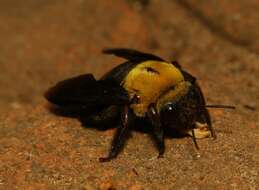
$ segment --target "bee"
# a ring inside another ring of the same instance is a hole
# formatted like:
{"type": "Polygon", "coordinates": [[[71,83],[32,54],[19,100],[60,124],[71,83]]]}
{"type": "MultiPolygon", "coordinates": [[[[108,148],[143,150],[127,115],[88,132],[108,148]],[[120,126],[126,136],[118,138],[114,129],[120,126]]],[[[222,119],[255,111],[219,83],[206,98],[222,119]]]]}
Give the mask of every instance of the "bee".
{"type": "Polygon", "coordinates": [[[199,149],[196,138],[203,138],[211,136],[215,139],[216,135],[213,129],[209,113],[207,107],[222,108],[234,108],[233,106],[215,105],[206,105],[204,96],[197,82],[195,77],[183,69],[177,61],[169,62],[155,55],[131,49],[119,48],[113,49],[105,49],[102,53],[111,54],[126,59],[126,62],[114,68],[97,81],[92,74],[85,74],[59,82],[45,93],[46,99],[59,107],[80,114],[89,125],[101,126],[113,122],[117,121],[117,129],[112,142],[108,156],[99,158],[100,162],[105,162],[117,157],[123,146],[134,124],[138,118],[145,120],[150,127],[151,132],[159,153],[158,157],[161,157],[165,151],[165,145],[164,141],[165,133],[165,129],[171,129],[176,133],[186,134],[192,137],[195,147],[199,149]]]}

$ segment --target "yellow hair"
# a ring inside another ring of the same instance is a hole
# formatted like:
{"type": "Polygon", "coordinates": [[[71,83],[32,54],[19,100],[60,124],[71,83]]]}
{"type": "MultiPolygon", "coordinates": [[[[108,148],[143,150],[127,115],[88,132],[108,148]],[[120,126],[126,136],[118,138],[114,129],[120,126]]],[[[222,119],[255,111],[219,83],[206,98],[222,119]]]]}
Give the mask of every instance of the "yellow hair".
{"type": "Polygon", "coordinates": [[[149,105],[152,103],[156,103],[160,95],[171,87],[176,85],[185,79],[184,78],[180,70],[172,64],[166,62],[158,61],[146,61],[136,66],[136,67],[131,70],[125,78],[123,82],[123,87],[128,91],[131,98],[133,98],[135,94],[141,98],[138,104],[132,104],[131,107],[137,116],[144,117],[149,105]]]}

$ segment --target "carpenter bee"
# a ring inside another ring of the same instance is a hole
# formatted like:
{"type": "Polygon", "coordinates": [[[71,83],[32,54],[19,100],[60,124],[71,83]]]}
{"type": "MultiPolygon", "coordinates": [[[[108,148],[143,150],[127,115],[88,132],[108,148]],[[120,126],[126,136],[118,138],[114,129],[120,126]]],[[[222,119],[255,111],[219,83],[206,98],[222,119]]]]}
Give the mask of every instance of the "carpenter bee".
{"type": "Polygon", "coordinates": [[[85,74],[59,82],[45,93],[46,99],[59,107],[80,113],[89,125],[103,125],[113,121],[118,121],[118,126],[107,157],[100,158],[101,162],[108,161],[116,157],[122,148],[129,133],[137,118],[141,118],[147,121],[153,134],[153,138],[156,143],[159,153],[159,157],[162,156],[165,150],[164,137],[164,131],[169,128],[178,133],[188,134],[192,137],[195,147],[199,149],[195,138],[203,138],[209,136],[216,138],[215,132],[212,127],[210,116],[207,107],[226,108],[235,108],[231,106],[217,105],[206,105],[204,97],[195,77],[182,69],[178,62],[169,62],[155,55],[138,51],[131,49],[118,48],[116,49],[105,49],[102,53],[111,54],[126,59],[127,61],[113,69],[98,80],[96,80],[92,74],[85,74]]]}

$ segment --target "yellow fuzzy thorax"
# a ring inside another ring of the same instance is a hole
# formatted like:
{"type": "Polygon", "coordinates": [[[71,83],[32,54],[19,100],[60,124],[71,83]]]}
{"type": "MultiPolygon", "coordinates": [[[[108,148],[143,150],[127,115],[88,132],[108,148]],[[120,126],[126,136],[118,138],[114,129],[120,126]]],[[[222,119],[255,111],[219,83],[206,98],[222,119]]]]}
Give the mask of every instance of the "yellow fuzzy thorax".
{"type": "Polygon", "coordinates": [[[136,115],[140,117],[144,117],[148,109],[148,106],[152,103],[156,103],[160,95],[168,90],[170,87],[175,86],[185,79],[184,78],[180,70],[170,63],[158,61],[145,61],[134,68],[130,71],[123,81],[123,87],[128,91],[131,98],[133,98],[136,94],[140,98],[138,104],[132,104],[131,107],[136,115]]]}
{"type": "Polygon", "coordinates": [[[160,111],[163,106],[164,105],[168,102],[171,102],[172,100],[176,101],[188,93],[188,91],[191,85],[192,84],[186,81],[182,81],[175,85],[173,89],[170,89],[160,96],[156,103],[156,109],[160,111]]]}

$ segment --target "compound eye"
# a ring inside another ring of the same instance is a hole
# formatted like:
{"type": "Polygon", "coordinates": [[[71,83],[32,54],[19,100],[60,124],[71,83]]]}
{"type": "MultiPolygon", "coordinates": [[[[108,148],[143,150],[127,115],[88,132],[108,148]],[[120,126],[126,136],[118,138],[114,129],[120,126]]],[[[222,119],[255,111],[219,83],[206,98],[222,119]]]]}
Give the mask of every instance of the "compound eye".
{"type": "Polygon", "coordinates": [[[177,108],[175,104],[170,103],[165,105],[164,106],[161,111],[160,113],[161,119],[163,123],[163,125],[168,126],[173,126],[176,122],[177,124],[178,115],[177,108]]]}
{"type": "Polygon", "coordinates": [[[167,109],[170,111],[173,111],[173,106],[171,105],[169,105],[167,109]]]}
{"type": "Polygon", "coordinates": [[[166,110],[170,112],[172,112],[176,110],[176,108],[174,104],[169,104],[166,106],[166,110]]]}

